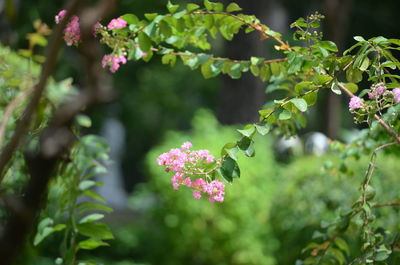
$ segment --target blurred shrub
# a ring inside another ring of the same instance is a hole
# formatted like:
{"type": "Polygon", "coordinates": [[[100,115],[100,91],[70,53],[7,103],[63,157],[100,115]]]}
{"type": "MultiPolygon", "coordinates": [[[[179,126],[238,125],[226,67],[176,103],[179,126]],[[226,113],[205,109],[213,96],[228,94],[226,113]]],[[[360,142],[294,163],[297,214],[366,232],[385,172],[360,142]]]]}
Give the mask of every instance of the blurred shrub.
{"type": "MultiPolygon", "coordinates": [[[[301,250],[315,237],[319,236],[318,230],[334,221],[338,211],[348,210],[361,194],[360,187],[368,165],[369,157],[363,157],[359,160],[349,159],[341,166],[352,173],[346,175],[337,170],[337,166],[342,162],[339,158],[332,155],[327,155],[322,157],[311,156],[300,158],[280,170],[277,188],[272,207],[271,222],[275,236],[279,240],[280,246],[275,253],[279,264],[295,264],[295,260],[301,256],[301,250]]],[[[399,189],[394,184],[398,178],[400,170],[399,157],[379,155],[377,165],[372,181],[372,185],[376,190],[376,203],[387,203],[398,199],[400,195],[399,189]]],[[[383,227],[392,230],[399,230],[398,217],[399,211],[394,207],[385,207],[374,210],[375,214],[382,218],[377,218],[376,228],[383,227]]],[[[350,244],[353,252],[360,248],[359,239],[352,236],[357,235],[354,224],[345,238],[350,244]]],[[[354,217],[354,222],[360,224],[360,219],[354,217]]]]}
{"type": "Polygon", "coordinates": [[[258,139],[256,147],[257,156],[252,159],[240,157],[239,163],[243,173],[241,179],[236,180],[234,185],[227,184],[225,201],[221,204],[217,203],[212,204],[206,200],[196,200],[192,197],[191,192],[183,187],[178,191],[173,190],[170,180],[171,176],[155,163],[157,156],[173,148],[179,147],[184,141],[191,141],[194,145],[193,149],[208,149],[217,156],[221,143],[235,138],[235,130],[231,127],[221,126],[209,111],[201,110],[196,115],[193,121],[193,129],[191,133],[173,132],[167,134],[163,143],[151,150],[147,157],[147,165],[150,178],[148,183],[142,185],[131,200],[134,210],[142,211],[141,222],[123,228],[119,227],[114,231],[118,240],[114,246],[114,254],[122,257],[131,256],[136,261],[145,261],[151,264],[175,265],[179,264],[230,265],[266,265],[275,263],[272,253],[276,246],[276,239],[272,236],[268,220],[274,188],[274,177],[276,171],[269,141],[265,139],[258,139]]]}

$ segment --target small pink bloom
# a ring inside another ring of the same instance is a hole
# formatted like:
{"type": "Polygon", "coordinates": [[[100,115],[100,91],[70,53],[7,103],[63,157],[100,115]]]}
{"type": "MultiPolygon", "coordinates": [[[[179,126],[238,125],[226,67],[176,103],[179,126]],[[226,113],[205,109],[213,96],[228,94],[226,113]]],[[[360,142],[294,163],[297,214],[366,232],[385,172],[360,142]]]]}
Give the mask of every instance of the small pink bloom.
{"type": "Polygon", "coordinates": [[[380,96],[384,94],[386,90],[386,87],[382,84],[384,83],[379,83],[375,88],[375,94],[378,96],[380,96]]]}
{"type": "Polygon", "coordinates": [[[185,186],[190,187],[191,187],[191,183],[192,185],[191,180],[188,176],[186,179],[185,177],[184,184],[185,186]]]}
{"type": "Polygon", "coordinates": [[[55,16],[55,20],[56,24],[58,24],[63,20],[67,13],[67,11],[66,10],[62,10],[58,13],[59,14],[55,16]]]}
{"type": "Polygon", "coordinates": [[[352,110],[358,109],[363,107],[363,100],[360,98],[356,96],[353,96],[350,100],[349,105],[349,109],[352,110]]]}
{"type": "MultiPolygon", "coordinates": [[[[104,69],[107,65],[112,73],[114,73],[119,69],[120,65],[120,63],[125,64],[126,64],[127,61],[125,57],[123,56],[116,56],[112,54],[108,54],[110,55],[105,55],[102,60],[102,66],[104,69]]],[[[162,158],[160,158],[159,163],[163,161],[166,163],[166,158],[164,157],[162,158]]]]}
{"type": "Polygon", "coordinates": [[[70,21],[67,25],[64,31],[64,40],[65,40],[67,45],[70,46],[75,45],[77,46],[79,42],[80,38],[79,18],[80,17],[74,16],[73,15],[70,21]]]}
{"type": "Polygon", "coordinates": [[[400,103],[400,87],[396,88],[395,87],[392,91],[394,100],[396,103],[400,103]]]}
{"type": "Polygon", "coordinates": [[[112,29],[120,29],[126,27],[127,23],[126,21],[121,18],[115,18],[117,19],[112,19],[108,25],[107,27],[111,30],[112,29]]]}
{"type": "Polygon", "coordinates": [[[187,151],[192,147],[192,143],[188,142],[184,142],[181,146],[181,150],[186,151],[187,151]]]}
{"type": "Polygon", "coordinates": [[[195,190],[194,192],[193,190],[193,197],[196,199],[200,199],[201,197],[201,193],[199,191],[195,190]]]}
{"type": "Polygon", "coordinates": [[[100,30],[102,27],[101,23],[97,22],[94,26],[93,24],[93,36],[96,37],[96,35],[100,30]]]}

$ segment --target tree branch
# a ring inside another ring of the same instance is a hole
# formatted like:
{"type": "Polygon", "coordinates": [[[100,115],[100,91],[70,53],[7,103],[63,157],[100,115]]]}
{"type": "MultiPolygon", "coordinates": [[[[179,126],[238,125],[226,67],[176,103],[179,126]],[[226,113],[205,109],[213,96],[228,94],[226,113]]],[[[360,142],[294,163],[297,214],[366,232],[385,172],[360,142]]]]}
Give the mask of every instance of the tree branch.
{"type": "Polygon", "coordinates": [[[46,86],[48,78],[50,77],[54,70],[58,54],[62,44],[63,31],[70,17],[77,11],[81,1],[77,0],[72,0],[69,4],[68,13],[64,19],[56,28],[47,53],[45,62],[43,66],[39,80],[33,91],[30,101],[26,107],[24,112],[21,118],[17,124],[13,135],[11,139],[3,149],[0,155],[0,184],[3,179],[5,174],[5,168],[12,157],[14,153],[27,134],[33,117],[46,86]]]}
{"type": "MultiPolygon", "coordinates": [[[[7,223],[0,235],[0,259],[2,265],[12,265],[23,246],[27,235],[36,224],[36,218],[44,205],[47,187],[50,180],[54,173],[55,167],[66,153],[75,139],[70,127],[75,116],[83,110],[96,103],[102,102],[111,94],[106,92],[111,88],[108,81],[104,79],[104,72],[100,65],[100,57],[97,51],[99,51],[99,43],[93,37],[92,27],[99,19],[112,10],[116,0],[103,0],[97,7],[84,10],[80,24],[82,40],[81,49],[87,61],[88,77],[88,86],[75,98],[60,106],[58,110],[54,113],[49,125],[41,134],[39,142],[39,149],[35,152],[25,153],[29,172],[31,176],[22,197],[6,198],[6,202],[10,202],[7,215],[8,217],[7,223]],[[11,207],[16,204],[19,207],[11,207]]],[[[56,57],[59,46],[52,44],[52,48],[53,52],[49,52],[48,64],[55,66],[56,57]]],[[[45,79],[36,87],[34,92],[36,97],[42,93],[36,90],[44,90],[45,79]]],[[[61,41],[62,28],[58,27],[58,30],[56,34],[55,41],[61,41]]],[[[74,7],[78,7],[79,0],[73,0],[70,4],[74,7]]],[[[47,73],[42,74],[44,79],[50,75],[49,71],[52,70],[46,68],[47,73]]],[[[19,141],[25,134],[27,128],[19,135],[19,141]]],[[[34,104],[30,102],[30,107],[33,111],[34,104]]],[[[74,13],[72,8],[67,14],[74,13]]]]}

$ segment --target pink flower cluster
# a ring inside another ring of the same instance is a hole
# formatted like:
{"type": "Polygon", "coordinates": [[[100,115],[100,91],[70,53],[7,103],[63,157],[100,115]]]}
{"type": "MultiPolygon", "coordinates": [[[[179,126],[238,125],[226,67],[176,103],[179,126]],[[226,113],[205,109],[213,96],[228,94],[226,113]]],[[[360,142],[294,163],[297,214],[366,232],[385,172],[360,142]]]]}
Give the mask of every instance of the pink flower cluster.
{"type": "Polygon", "coordinates": [[[124,19],[120,18],[115,18],[117,19],[112,19],[109,23],[107,27],[111,30],[112,29],[120,29],[126,27],[127,23],[124,19]]]}
{"type": "Polygon", "coordinates": [[[105,55],[102,60],[102,67],[104,68],[108,66],[111,72],[114,73],[119,69],[120,65],[120,63],[125,64],[126,64],[127,60],[124,55],[118,56],[111,54],[107,54],[109,55],[105,55]]]}
{"type": "MultiPolygon", "coordinates": [[[[72,16],[69,22],[64,30],[64,41],[65,39],[67,45],[70,46],[75,45],[76,47],[79,43],[80,39],[80,36],[79,17],[74,15],[75,16],[72,16]]],[[[56,24],[59,24],[65,17],[67,13],[67,11],[66,10],[62,10],[55,16],[55,20],[56,24]]]]}
{"type": "Polygon", "coordinates": [[[392,91],[393,96],[394,100],[396,103],[400,103],[400,87],[396,87],[398,88],[394,88],[392,91]]]}
{"type": "Polygon", "coordinates": [[[375,84],[371,86],[370,92],[368,92],[369,99],[379,98],[378,97],[383,95],[386,91],[386,86],[381,82],[376,84],[375,84]]]}
{"type": "Polygon", "coordinates": [[[351,98],[349,104],[349,108],[350,110],[354,110],[359,109],[363,107],[363,101],[360,97],[354,96],[352,97],[351,98]]]}
{"type": "Polygon", "coordinates": [[[206,165],[215,162],[215,158],[210,154],[208,150],[189,150],[193,145],[189,142],[182,143],[181,149],[171,149],[169,152],[161,154],[157,159],[158,165],[165,166],[165,171],[167,172],[171,171],[175,172],[171,179],[174,190],[178,190],[179,186],[185,186],[193,189],[193,197],[196,199],[202,198],[202,194],[209,195],[209,202],[223,202],[225,185],[221,182],[217,180],[213,180],[208,182],[203,178],[197,176],[201,175],[207,178],[207,173],[202,170],[206,165]],[[195,177],[195,181],[191,179],[195,177]]]}

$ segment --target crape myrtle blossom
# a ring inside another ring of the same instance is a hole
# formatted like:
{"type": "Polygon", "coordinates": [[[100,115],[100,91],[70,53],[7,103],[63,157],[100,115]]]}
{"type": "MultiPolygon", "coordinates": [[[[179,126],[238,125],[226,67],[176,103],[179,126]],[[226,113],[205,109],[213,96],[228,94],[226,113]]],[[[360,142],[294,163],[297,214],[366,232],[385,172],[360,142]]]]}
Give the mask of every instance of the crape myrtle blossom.
{"type": "Polygon", "coordinates": [[[369,99],[379,98],[378,97],[383,95],[386,91],[386,86],[381,82],[376,84],[375,84],[371,86],[370,92],[368,92],[369,99]]]}
{"type": "Polygon", "coordinates": [[[112,19],[109,23],[107,27],[111,30],[112,29],[120,29],[126,27],[127,23],[124,19],[120,18],[115,18],[117,19],[112,19]]]}
{"type": "Polygon", "coordinates": [[[208,150],[190,150],[193,145],[189,142],[184,142],[180,148],[171,149],[169,152],[161,154],[157,159],[158,165],[165,167],[165,171],[168,172],[172,171],[175,172],[171,179],[172,185],[175,190],[178,190],[180,186],[185,186],[193,189],[192,195],[196,199],[200,199],[203,195],[208,196],[210,202],[223,202],[225,185],[221,181],[215,180],[210,180],[206,173],[203,169],[213,163],[217,162],[214,157],[210,154],[208,150]]]}
{"type": "Polygon", "coordinates": [[[102,67],[104,68],[108,66],[109,66],[109,70],[113,73],[114,73],[119,69],[120,65],[120,63],[125,64],[126,64],[127,60],[125,56],[121,55],[122,56],[118,56],[113,54],[107,54],[109,55],[105,55],[102,60],[102,67]]]}
{"type": "MultiPolygon", "coordinates": [[[[80,39],[80,37],[79,16],[73,15],[64,30],[64,41],[65,39],[67,45],[70,46],[75,45],[76,47],[79,43],[80,39]]],[[[56,24],[59,24],[65,17],[67,13],[67,11],[66,10],[62,10],[55,16],[55,20],[56,24]]]]}
{"type": "Polygon", "coordinates": [[[393,96],[394,100],[396,103],[400,103],[400,87],[396,87],[398,88],[394,88],[392,91],[393,96]]]}
{"type": "Polygon", "coordinates": [[[352,97],[351,98],[349,104],[349,108],[350,110],[354,110],[359,109],[363,107],[363,101],[360,97],[354,96],[352,97]]]}

